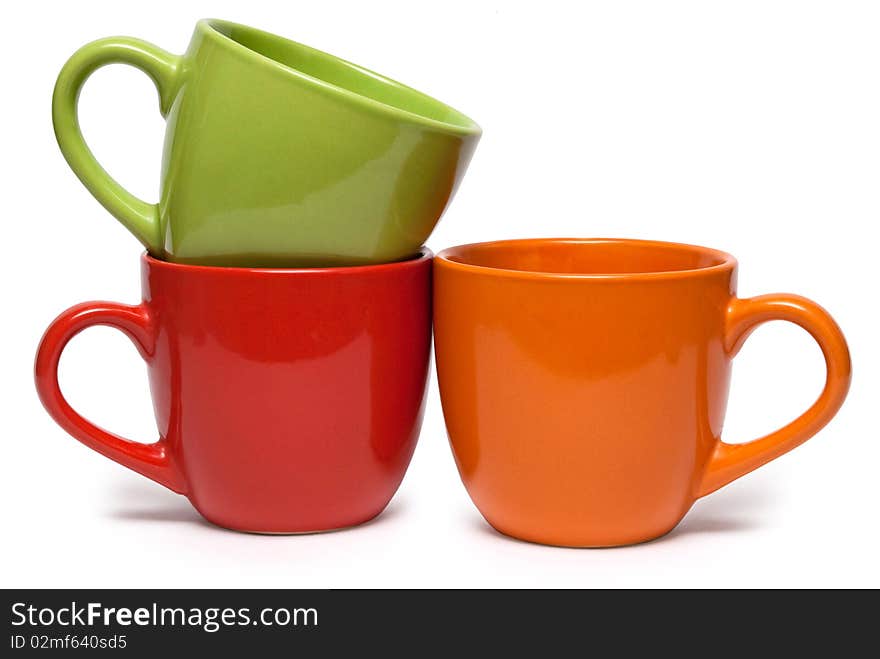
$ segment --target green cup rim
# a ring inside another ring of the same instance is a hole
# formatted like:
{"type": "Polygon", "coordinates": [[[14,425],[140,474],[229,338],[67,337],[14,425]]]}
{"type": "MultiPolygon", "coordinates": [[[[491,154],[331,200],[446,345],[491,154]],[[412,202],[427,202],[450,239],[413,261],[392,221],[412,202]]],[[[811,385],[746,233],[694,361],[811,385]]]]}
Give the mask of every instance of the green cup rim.
{"type": "Polygon", "coordinates": [[[204,37],[229,49],[241,56],[254,62],[270,66],[274,69],[308,82],[324,91],[344,98],[363,107],[413,123],[437,130],[462,136],[480,135],[483,131],[477,123],[464,114],[448,105],[426,94],[366,68],[328,53],[260,29],[221,19],[208,18],[199,20],[196,28],[204,37]],[[438,120],[364,95],[313,76],[276,60],[246,46],[224,33],[222,29],[233,29],[242,30],[287,43],[312,55],[332,62],[336,65],[345,67],[363,76],[379,80],[388,85],[395,87],[429,102],[452,114],[459,122],[438,120]]]}

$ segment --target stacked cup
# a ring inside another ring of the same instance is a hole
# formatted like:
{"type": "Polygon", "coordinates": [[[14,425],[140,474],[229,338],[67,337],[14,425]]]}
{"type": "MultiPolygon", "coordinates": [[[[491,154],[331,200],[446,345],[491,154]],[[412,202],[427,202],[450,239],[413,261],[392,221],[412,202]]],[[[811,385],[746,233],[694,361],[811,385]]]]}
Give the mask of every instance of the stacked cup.
{"type": "Polygon", "coordinates": [[[480,128],[467,117],[421,93],[333,56],[255,29],[223,21],[199,21],[186,54],[177,56],[136,38],[108,38],[86,45],[72,56],[59,75],[53,100],[53,118],[59,145],[71,168],[97,199],[147,247],[142,266],[143,302],[133,306],[103,302],[84,303],[65,311],[47,330],[37,355],[36,374],[39,395],[54,419],[78,440],[106,456],[186,496],[206,519],[227,528],[264,533],[314,532],[356,525],[380,513],[398,488],[411,457],[422,421],[431,339],[431,253],[422,246],[455,192],[480,136],[480,128]],[[77,119],[77,96],[90,73],[109,63],[127,63],[143,70],[155,82],[167,123],[160,203],[148,204],[126,191],[103,170],[85,144],[77,119]],[[80,331],[96,323],[116,327],[130,337],[147,363],[160,439],[151,445],[132,442],[93,425],[71,408],[59,390],[56,370],[65,344],[80,331]]]}

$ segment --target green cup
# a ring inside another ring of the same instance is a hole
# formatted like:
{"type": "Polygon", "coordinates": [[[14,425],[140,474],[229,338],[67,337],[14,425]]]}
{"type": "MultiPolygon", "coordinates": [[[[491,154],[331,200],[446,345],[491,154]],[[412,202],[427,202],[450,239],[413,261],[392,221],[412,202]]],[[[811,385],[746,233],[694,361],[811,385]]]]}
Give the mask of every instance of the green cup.
{"type": "Polygon", "coordinates": [[[58,76],[53,99],[53,121],[60,150],[87,189],[158,258],[184,263],[257,267],[347,265],[401,260],[418,252],[453,196],[482,133],[478,125],[461,113],[417,91],[348,62],[269,33],[225,21],[205,20],[198,22],[186,54],[179,57],[141,40],[119,37],[103,39],[84,46],[69,59],[58,76]],[[167,122],[159,204],[150,204],[129,193],[102,168],[84,142],[77,116],[77,98],[89,74],[108,63],[126,63],[141,69],[153,80],[159,92],[160,109],[167,122]]]}

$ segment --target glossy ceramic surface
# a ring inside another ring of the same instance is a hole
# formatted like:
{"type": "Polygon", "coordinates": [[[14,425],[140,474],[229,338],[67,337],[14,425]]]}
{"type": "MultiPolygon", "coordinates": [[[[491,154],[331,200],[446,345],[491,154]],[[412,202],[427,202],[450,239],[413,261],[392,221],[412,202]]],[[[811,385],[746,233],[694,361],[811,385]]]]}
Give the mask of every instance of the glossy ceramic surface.
{"type": "Polygon", "coordinates": [[[70,166],[96,198],[145,245],[153,256],[177,262],[220,265],[272,267],[346,265],[400,260],[417,254],[456,191],[481,133],[479,127],[464,115],[416,91],[350,63],[262,31],[223,21],[199,21],[186,54],[177,56],[136,38],[108,38],[86,45],[69,58],[58,78],[53,99],[53,118],[57,140],[70,166]],[[100,167],[84,142],[77,118],[77,97],[90,73],[109,63],[128,63],[146,72],[158,87],[161,111],[167,122],[159,204],[149,204],[129,194],[100,167]]]}
{"type": "Polygon", "coordinates": [[[327,530],[365,522],[383,510],[400,484],[417,441],[423,413],[431,336],[431,256],[426,250],[419,258],[388,265],[316,270],[259,270],[175,265],[144,256],[142,269],[143,303],[133,306],[100,301],[78,305],[59,315],[44,335],[36,360],[36,385],[45,408],[68,433],[94,450],[186,496],[205,518],[216,524],[238,530],[279,533],[327,530]],[[57,365],[67,341],[82,330],[96,324],[111,325],[129,336],[147,363],[160,440],[149,445],[131,442],[93,425],[71,408],[58,388],[57,365]]]}
{"type": "Polygon", "coordinates": [[[434,268],[435,351],[442,404],[452,448],[463,481],[474,503],[492,526],[504,533],[534,542],[570,546],[609,546],[646,541],[672,530],[696,500],[801,444],[828,423],[845,399],[850,379],[850,359],[842,331],[821,307],[797,295],[770,295],[749,299],[736,299],[736,261],[727,254],[699,247],[645,241],[548,239],[497,242],[451,248],[436,256],[434,268]],[[730,445],[721,441],[732,359],[754,327],[771,320],[786,320],[804,327],[821,346],[827,365],[827,381],[821,396],[807,412],[784,428],[747,444],[730,445]]]}

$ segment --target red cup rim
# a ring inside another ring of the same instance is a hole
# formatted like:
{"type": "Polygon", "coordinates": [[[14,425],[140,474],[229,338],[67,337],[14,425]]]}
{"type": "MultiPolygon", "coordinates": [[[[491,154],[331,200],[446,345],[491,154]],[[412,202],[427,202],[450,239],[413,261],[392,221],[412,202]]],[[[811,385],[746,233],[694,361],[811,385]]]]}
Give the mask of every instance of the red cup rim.
{"type": "Polygon", "coordinates": [[[141,255],[143,262],[152,268],[191,273],[201,272],[222,275],[273,274],[315,274],[338,275],[371,274],[392,270],[405,269],[417,266],[426,261],[432,261],[434,254],[429,248],[423,246],[417,255],[404,260],[374,264],[331,267],[324,266],[318,267],[273,268],[269,267],[234,267],[177,263],[156,258],[145,252],[141,255]]]}

